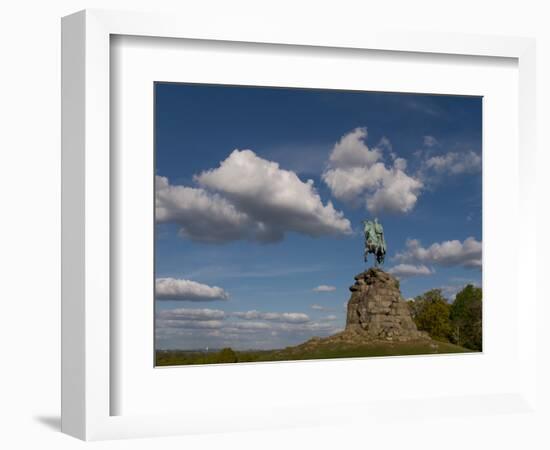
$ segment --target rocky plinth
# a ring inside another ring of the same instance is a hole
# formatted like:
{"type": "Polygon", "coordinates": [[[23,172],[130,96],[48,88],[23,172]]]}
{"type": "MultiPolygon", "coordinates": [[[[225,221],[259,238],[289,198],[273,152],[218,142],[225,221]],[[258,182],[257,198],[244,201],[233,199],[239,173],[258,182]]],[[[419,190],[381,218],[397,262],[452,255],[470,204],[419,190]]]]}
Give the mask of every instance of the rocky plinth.
{"type": "Polygon", "coordinates": [[[358,338],[395,341],[404,341],[428,337],[426,333],[418,330],[412,318],[408,304],[402,298],[397,279],[391,275],[378,268],[372,268],[354,277],[356,283],[349,288],[352,294],[347,307],[347,319],[344,334],[354,336],[358,338]]]}
{"type": "Polygon", "coordinates": [[[298,354],[311,353],[323,348],[330,349],[335,347],[342,348],[352,348],[384,342],[391,346],[399,346],[400,342],[415,341],[424,345],[429,345],[429,350],[419,352],[419,354],[428,353],[437,353],[439,343],[432,341],[428,333],[418,330],[412,318],[409,306],[402,298],[397,279],[391,275],[378,268],[372,268],[355,276],[355,284],[350,287],[351,297],[347,305],[347,315],[346,326],[343,331],[324,338],[315,337],[295,347],[289,347],[284,351],[298,354]]]}

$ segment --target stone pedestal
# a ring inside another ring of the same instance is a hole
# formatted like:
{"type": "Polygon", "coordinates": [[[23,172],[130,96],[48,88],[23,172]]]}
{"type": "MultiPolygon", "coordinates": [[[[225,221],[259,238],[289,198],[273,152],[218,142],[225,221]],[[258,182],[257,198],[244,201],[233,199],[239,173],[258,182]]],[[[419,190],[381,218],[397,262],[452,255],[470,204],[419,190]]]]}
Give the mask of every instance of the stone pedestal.
{"type": "Polygon", "coordinates": [[[356,281],[350,288],[352,294],[347,307],[346,334],[354,334],[361,338],[394,341],[404,341],[427,337],[426,333],[419,332],[411,316],[409,305],[402,299],[397,279],[391,275],[378,268],[372,268],[354,277],[356,281]]]}

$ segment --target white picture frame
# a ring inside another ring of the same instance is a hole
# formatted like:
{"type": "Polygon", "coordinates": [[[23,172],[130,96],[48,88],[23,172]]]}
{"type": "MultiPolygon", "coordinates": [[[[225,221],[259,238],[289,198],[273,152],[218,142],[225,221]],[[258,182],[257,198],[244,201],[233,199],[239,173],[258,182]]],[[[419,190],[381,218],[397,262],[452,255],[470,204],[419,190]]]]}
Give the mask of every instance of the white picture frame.
{"type": "MultiPolygon", "coordinates": [[[[110,300],[112,294],[111,265],[111,185],[117,174],[111,172],[110,159],[111,134],[110,129],[110,39],[112,35],[154,37],[263,44],[297,45],[303,48],[360,49],[418,54],[438,54],[510,58],[517,60],[519,81],[518,115],[519,153],[518,213],[527,228],[535,229],[535,200],[533,179],[535,160],[535,44],[533,39],[426,33],[365,32],[350,29],[348,34],[331,35],[326,33],[285,30],[269,31],[252,24],[246,28],[234,28],[229,24],[212,29],[189,18],[169,15],[87,10],[65,17],[62,23],[62,147],[62,227],[62,430],[66,433],[87,440],[155,436],[215,431],[231,431],[350,420],[362,408],[364,412],[375,405],[359,401],[353,408],[349,404],[337,405],[319,415],[317,405],[305,405],[301,408],[278,407],[269,413],[259,411],[247,420],[216,420],[200,414],[150,414],[112,415],[114,385],[111,370],[113,354],[111,336],[115,333],[110,300]]],[[[514,411],[521,412],[536,406],[536,353],[522,346],[518,348],[520,367],[516,390],[483,397],[479,394],[458,399],[436,397],[425,401],[437,401],[440,408],[467,414],[472,405],[481,405],[486,414],[496,412],[505,404],[514,411]]],[[[536,328],[529,312],[536,310],[536,293],[533,288],[519,306],[518,323],[518,339],[522,342],[536,341],[536,328]]],[[[517,280],[526,279],[536,260],[536,237],[532,234],[527,236],[518,256],[520,260],[534,261],[529,267],[518,265],[517,280]]],[[[411,400],[410,411],[423,406],[411,400]]],[[[376,409],[390,408],[383,402],[377,402],[376,409]]],[[[274,366],[264,366],[263,372],[268,373],[274,366]]]]}

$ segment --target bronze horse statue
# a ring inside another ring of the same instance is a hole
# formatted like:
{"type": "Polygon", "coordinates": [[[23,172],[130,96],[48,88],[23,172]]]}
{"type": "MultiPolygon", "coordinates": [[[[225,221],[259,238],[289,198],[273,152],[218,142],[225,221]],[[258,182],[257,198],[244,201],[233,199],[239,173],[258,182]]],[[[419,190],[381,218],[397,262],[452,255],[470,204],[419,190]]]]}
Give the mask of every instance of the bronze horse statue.
{"type": "Polygon", "coordinates": [[[364,226],[364,240],[365,244],[364,257],[364,261],[367,262],[369,253],[373,254],[375,258],[375,266],[385,263],[384,262],[386,251],[386,243],[384,237],[384,231],[381,223],[379,223],[377,217],[372,221],[368,220],[362,222],[364,226]]]}

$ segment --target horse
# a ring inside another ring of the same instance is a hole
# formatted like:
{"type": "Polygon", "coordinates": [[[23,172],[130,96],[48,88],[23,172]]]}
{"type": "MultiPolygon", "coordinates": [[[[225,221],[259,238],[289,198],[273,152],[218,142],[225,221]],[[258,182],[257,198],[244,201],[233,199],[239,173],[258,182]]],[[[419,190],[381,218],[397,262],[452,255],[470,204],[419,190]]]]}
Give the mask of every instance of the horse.
{"type": "Polygon", "coordinates": [[[373,221],[363,221],[364,227],[365,248],[364,253],[364,261],[367,262],[369,253],[374,255],[375,259],[375,267],[384,263],[384,261],[386,252],[383,234],[383,229],[376,219],[373,221]],[[377,233],[377,228],[380,229],[381,233],[377,233]]]}
{"type": "Polygon", "coordinates": [[[368,255],[369,253],[374,255],[375,259],[375,266],[381,265],[384,264],[385,254],[381,246],[376,245],[372,243],[368,243],[367,242],[365,243],[364,260],[366,262],[368,262],[368,255]]]}

